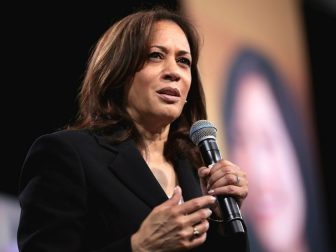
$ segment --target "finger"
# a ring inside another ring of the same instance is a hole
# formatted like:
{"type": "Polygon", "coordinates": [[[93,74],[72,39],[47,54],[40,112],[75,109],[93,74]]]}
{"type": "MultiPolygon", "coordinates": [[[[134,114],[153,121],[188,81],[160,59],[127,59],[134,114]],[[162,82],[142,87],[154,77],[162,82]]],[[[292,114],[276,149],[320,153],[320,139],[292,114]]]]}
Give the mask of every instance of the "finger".
{"type": "Polygon", "coordinates": [[[209,176],[208,184],[212,184],[216,182],[219,178],[220,179],[227,174],[233,174],[237,172],[238,172],[239,168],[231,163],[231,162],[224,160],[220,160],[219,162],[214,165],[211,169],[209,176]]]}
{"type": "Polygon", "coordinates": [[[235,172],[235,171],[240,168],[235,164],[228,160],[227,160],[221,159],[223,160],[220,160],[213,165],[211,170],[213,170],[210,172],[215,172],[220,169],[224,169],[225,171],[230,173],[231,172],[235,172]]]}
{"type": "Polygon", "coordinates": [[[192,233],[188,236],[190,237],[189,240],[190,248],[194,248],[199,246],[205,242],[207,236],[207,232],[202,233],[198,235],[197,235],[192,234],[194,233],[194,229],[192,228],[190,233],[192,233]]]}
{"type": "Polygon", "coordinates": [[[234,185],[242,187],[243,186],[247,186],[248,184],[247,176],[246,172],[242,171],[240,171],[235,174],[236,178],[233,182],[234,185]]]}
{"type": "Polygon", "coordinates": [[[198,238],[199,237],[203,236],[208,231],[209,227],[209,222],[206,220],[203,221],[195,225],[191,226],[192,230],[191,228],[190,238],[193,240],[198,238]]]}
{"type": "Polygon", "coordinates": [[[185,215],[188,215],[190,220],[196,222],[196,220],[199,221],[203,218],[206,218],[211,215],[211,211],[207,208],[214,205],[216,201],[215,197],[210,195],[206,195],[198,198],[193,199],[183,203],[180,207],[179,211],[185,215]]]}
{"type": "Polygon", "coordinates": [[[182,196],[182,190],[180,186],[176,186],[174,190],[173,194],[170,199],[167,200],[164,204],[168,205],[169,206],[173,206],[177,205],[181,202],[182,196]]]}
{"type": "Polygon", "coordinates": [[[208,194],[209,193],[211,195],[224,195],[231,196],[235,198],[240,201],[246,198],[248,194],[248,187],[246,186],[239,187],[234,185],[228,185],[226,186],[220,187],[213,189],[209,190],[208,194]]]}
{"type": "Polygon", "coordinates": [[[246,172],[243,171],[239,169],[239,166],[236,171],[231,171],[227,169],[221,168],[223,169],[217,169],[215,172],[211,171],[211,175],[209,177],[208,181],[208,185],[207,185],[209,190],[218,187],[227,185],[231,185],[242,186],[247,185],[247,179],[246,172]]]}
{"type": "Polygon", "coordinates": [[[242,180],[244,179],[243,176],[242,176],[237,175],[237,173],[224,173],[219,171],[211,177],[208,182],[208,189],[215,189],[215,188],[228,185],[243,186],[244,181],[242,180]]]}
{"type": "Polygon", "coordinates": [[[200,167],[198,170],[198,174],[200,178],[205,178],[210,174],[211,168],[210,168],[203,166],[204,167],[200,167]]]}
{"type": "Polygon", "coordinates": [[[192,225],[193,226],[198,224],[208,219],[212,214],[212,210],[209,209],[211,208],[203,208],[189,214],[185,216],[186,220],[186,224],[188,225],[192,225]]]}

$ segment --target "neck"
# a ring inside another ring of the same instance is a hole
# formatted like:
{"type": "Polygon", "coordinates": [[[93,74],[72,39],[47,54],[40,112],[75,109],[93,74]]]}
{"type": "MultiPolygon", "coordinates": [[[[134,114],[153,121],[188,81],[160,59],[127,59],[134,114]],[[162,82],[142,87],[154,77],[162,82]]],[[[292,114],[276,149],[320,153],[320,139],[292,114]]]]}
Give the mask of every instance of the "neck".
{"type": "Polygon", "coordinates": [[[157,160],[159,158],[164,159],[163,156],[164,150],[164,146],[168,138],[169,129],[169,125],[159,128],[147,128],[142,125],[136,124],[137,129],[139,132],[142,138],[144,144],[144,148],[140,150],[145,159],[145,160],[149,161],[153,159],[157,160]]]}

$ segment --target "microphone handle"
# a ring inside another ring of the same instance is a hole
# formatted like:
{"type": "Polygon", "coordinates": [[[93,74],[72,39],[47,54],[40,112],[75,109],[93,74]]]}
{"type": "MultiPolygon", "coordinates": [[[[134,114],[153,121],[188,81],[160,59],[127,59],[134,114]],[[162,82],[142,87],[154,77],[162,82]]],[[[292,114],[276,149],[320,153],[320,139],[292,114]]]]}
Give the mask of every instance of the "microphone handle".
{"type": "MultiPolygon", "coordinates": [[[[224,230],[230,234],[245,233],[245,229],[243,223],[243,221],[238,204],[234,198],[229,196],[221,196],[220,194],[217,198],[221,211],[223,220],[224,230]]],[[[208,139],[199,143],[200,152],[201,152],[204,163],[209,167],[216,163],[218,161],[222,159],[216,141],[213,139],[208,139]]]]}

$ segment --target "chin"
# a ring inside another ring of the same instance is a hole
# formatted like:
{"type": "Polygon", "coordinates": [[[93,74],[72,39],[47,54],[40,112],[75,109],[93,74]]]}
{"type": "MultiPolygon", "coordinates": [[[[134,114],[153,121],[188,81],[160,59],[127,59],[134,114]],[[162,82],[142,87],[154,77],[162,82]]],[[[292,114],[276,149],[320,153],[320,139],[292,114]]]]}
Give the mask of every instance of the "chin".
{"type": "Polygon", "coordinates": [[[158,117],[161,122],[166,122],[166,124],[170,124],[178,118],[180,114],[175,114],[169,113],[171,114],[162,114],[158,117]]]}

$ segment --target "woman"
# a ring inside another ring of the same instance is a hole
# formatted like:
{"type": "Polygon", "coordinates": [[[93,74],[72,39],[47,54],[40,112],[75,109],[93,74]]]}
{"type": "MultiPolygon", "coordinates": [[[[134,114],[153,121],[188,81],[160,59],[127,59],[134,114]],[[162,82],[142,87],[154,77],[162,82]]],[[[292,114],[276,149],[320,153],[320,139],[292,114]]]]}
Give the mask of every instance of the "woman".
{"type": "Polygon", "coordinates": [[[232,70],[229,75],[223,107],[224,123],[226,123],[227,147],[229,157],[243,168],[249,175],[249,195],[242,209],[247,221],[250,233],[252,251],[275,251],[279,252],[292,251],[302,252],[313,251],[329,251],[325,231],[325,226],[322,202],[318,197],[319,191],[318,184],[319,178],[313,175],[317,166],[303,122],[292,95],[286,88],[285,82],[269,58],[250,48],[245,48],[240,51],[232,65],[232,70]]]}
{"type": "Polygon", "coordinates": [[[208,219],[220,220],[221,214],[215,200],[217,195],[232,195],[241,204],[247,194],[247,175],[238,167],[229,161],[221,160],[211,168],[203,167],[199,152],[188,136],[189,128],[195,121],[206,118],[204,96],[197,68],[198,52],[198,35],[188,22],[177,14],[161,8],[130,14],[108,29],[98,42],[90,60],[79,96],[80,108],[78,119],[75,123],[62,131],[42,136],[34,142],[24,162],[20,183],[20,202],[22,211],[18,233],[19,251],[209,251],[218,246],[229,251],[234,247],[236,251],[247,249],[246,240],[237,244],[236,238],[221,235],[217,222],[208,219]],[[235,183],[239,176],[239,184],[235,183]]]}

